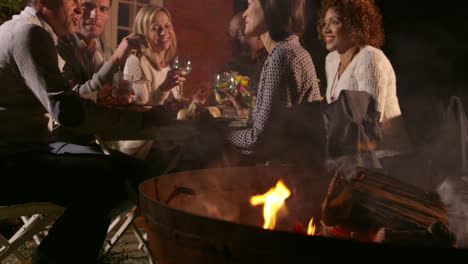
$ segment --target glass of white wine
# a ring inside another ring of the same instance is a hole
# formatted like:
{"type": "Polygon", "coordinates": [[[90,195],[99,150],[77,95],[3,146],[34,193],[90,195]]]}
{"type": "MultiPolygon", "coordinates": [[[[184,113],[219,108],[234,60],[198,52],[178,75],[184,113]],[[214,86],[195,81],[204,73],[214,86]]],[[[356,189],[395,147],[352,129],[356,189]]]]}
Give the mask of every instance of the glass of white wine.
{"type": "MultiPolygon", "coordinates": [[[[182,57],[176,56],[174,59],[172,67],[174,69],[181,69],[184,73],[183,77],[184,76],[188,75],[191,72],[192,68],[192,62],[190,58],[188,57],[182,57]]],[[[183,87],[183,83],[180,83],[179,86],[180,97],[184,99],[186,99],[184,96],[183,87]]]]}
{"type": "Polygon", "coordinates": [[[233,74],[229,72],[222,72],[224,73],[217,74],[215,77],[214,85],[215,89],[214,89],[216,101],[220,104],[226,100],[227,100],[227,98],[225,94],[224,89],[228,89],[232,94],[237,95],[237,90],[235,84],[235,79],[233,74]]]}

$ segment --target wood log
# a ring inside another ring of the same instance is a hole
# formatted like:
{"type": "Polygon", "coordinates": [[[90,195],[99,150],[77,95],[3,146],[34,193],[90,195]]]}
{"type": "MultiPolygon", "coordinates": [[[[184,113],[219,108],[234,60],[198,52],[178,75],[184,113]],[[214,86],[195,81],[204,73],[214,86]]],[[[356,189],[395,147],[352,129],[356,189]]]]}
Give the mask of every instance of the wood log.
{"type": "Polygon", "coordinates": [[[391,244],[395,244],[407,246],[430,247],[454,247],[456,240],[455,235],[448,229],[446,225],[439,223],[435,223],[427,229],[401,230],[394,230],[390,228],[383,228],[378,231],[374,241],[380,243],[391,244]]]}
{"type": "Polygon", "coordinates": [[[352,180],[347,181],[337,173],[330,184],[327,196],[322,206],[323,222],[326,226],[333,226],[337,225],[357,230],[364,230],[384,228],[390,228],[394,230],[411,230],[417,229],[428,230],[430,226],[436,223],[448,226],[448,218],[444,207],[436,193],[427,193],[416,187],[393,178],[376,169],[360,169],[352,180]]]}

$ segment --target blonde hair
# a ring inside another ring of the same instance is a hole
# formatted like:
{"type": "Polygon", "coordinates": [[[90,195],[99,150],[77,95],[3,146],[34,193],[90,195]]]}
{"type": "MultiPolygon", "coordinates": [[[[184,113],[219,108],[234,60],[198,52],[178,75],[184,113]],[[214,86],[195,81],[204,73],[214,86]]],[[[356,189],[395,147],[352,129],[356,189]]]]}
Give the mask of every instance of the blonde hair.
{"type": "MultiPolygon", "coordinates": [[[[134,33],[145,35],[143,36],[147,37],[150,26],[153,21],[155,15],[160,12],[163,12],[167,15],[172,26],[171,29],[171,37],[172,35],[170,46],[167,52],[166,52],[164,61],[166,65],[172,61],[175,56],[177,47],[177,43],[176,36],[172,22],[172,18],[170,12],[165,8],[157,6],[152,5],[148,5],[141,8],[136,15],[133,28],[134,33]]],[[[151,53],[155,53],[151,45],[148,45],[149,48],[144,55],[154,64],[155,68],[160,69],[159,64],[155,62],[151,53]]]]}

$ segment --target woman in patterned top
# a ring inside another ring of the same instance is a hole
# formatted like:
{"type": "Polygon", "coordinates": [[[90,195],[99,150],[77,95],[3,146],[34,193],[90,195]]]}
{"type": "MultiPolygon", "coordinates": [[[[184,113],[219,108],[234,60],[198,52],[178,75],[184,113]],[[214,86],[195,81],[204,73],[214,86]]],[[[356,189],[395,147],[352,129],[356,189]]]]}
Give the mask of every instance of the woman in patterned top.
{"type": "Polygon", "coordinates": [[[245,129],[229,131],[226,137],[229,142],[244,154],[272,153],[267,150],[282,140],[273,135],[277,135],[280,116],[284,110],[304,102],[320,101],[321,99],[313,62],[309,53],[301,46],[299,39],[304,29],[304,0],[249,0],[247,9],[243,15],[246,23],[245,34],[252,36],[259,36],[269,54],[263,66],[258,89],[257,100],[250,114],[249,127],[245,129]]]}

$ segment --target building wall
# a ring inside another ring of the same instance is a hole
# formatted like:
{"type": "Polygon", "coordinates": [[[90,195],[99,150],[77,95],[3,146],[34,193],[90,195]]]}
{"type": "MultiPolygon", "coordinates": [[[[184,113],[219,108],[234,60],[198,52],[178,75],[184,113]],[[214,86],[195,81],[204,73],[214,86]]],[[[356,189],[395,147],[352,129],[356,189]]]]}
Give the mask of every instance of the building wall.
{"type": "Polygon", "coordinates": [[[227,33],[229,21],[233,15],[233,0],[165,0],[165,7],[169,9],[173,17],[173,21],[178,41],[178,54],[181,56],[188,56],[192,58],[193,66],[192,72],[187,76],[187,80],[184,86],[184,93],[191,94],[194,89],[199,86],[207,83],[212,84],[214,76],[222,64],[231,57],[231,44],[227,33]]]}
{"type": "Polygon", "coordinates": [[[110,20],[103,34],[103,39],[109,47],[116,48],[119,41],[119,5],[122,10],[122,4],[133,2],[130,12],[129,23],[131,27],[139,6],[147,2],[156,5],[164,6],[169,9],[173,17],[173,21],[178,40],[178,55],[192,58],[193,67],[192,71],[187,77],[187,81],[184,86],[184,90],[189,96],[193,89],[204,83],[211,83],[216,73],[220,67],[232,54],[231,47],[227,32],[229,22],[234,12],[234,8],[233,0],[113,0],[110,20]]]}

